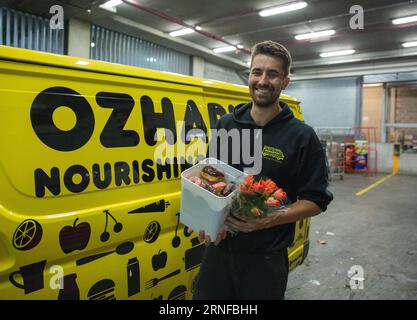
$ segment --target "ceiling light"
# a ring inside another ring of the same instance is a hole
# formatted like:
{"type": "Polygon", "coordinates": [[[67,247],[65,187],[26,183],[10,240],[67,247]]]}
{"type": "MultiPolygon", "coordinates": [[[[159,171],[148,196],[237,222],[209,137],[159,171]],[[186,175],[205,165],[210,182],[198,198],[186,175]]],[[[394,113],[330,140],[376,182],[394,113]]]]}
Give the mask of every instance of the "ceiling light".
{"type": "Polygon", "coordinates": [[[95,43],[93,42],[91,42],[90,45],[92,48],[95,47],[95,43]]]}
{"type": "Polygon", "coordinates": [[[301,9],[306,7],[308,3],[301,1],[303,2],[296,2],[282,5],[268,9],[263,10],[259,12],[259,15],[263,17],[279,14],[292,11],[301,9]]]}
{"type": "Polygon", "coordinates": [[[101,8],[112,12],[115,13],[117,12],[115,7],[123,3],[123,1],[119,0],[110,0],[99,6],[101,8]]]}
{"type": "Polygon", "coordinates": [[[185,28],[175,31],[169,33],[169,34],[171,37],[175,37],[184,35],[196,32],[193,30],[195,29],[189,28],[185,28]]]}
{"type": "Polygon", "coordinates": [[[198,31],[201,31],[203,28],[199,26],[197,26],[194,28],[198,31]]]}
{"type": "Polygon", "coordinates": [[[414,47],[417,46],[417,41],[411,41],[413,42],[408,42],[402,43],[402,46],[406,48],[410,47],[414,47]]]}
{"type": "Polygon", "coordinates": [[[415,16],[410,16],[396,19],[392,20],[392,23],[395,24],[403,24],[407,23],[416,22],[417,20],[417,15],[415,16]]]}
{"type": "Polygon", "coordinates": [[[236,50],[236,47],[234,46],[225,46],[227,47],[222,47],[213,49],[213,50],[215,53],[219,53],[228,52],[236,50]]]}
{"type": "Polygon", "coordinates": [[[123,3],[123,1],[121,0],[111,0],[106,2],[103,4],[99,6],[101,7],[105,7],[110,8],[115,7],[123,3]]]}
{"type": "Polygon", "coordinates": [[[239,45],[238,43],[237,48],[240,49],[244,48],[244,46],[240,44],[239,45]]]}
{"type": "Polygon", "coordinates": [[[368,84],[364,84],[363,87],[378,87],[384,85],[381,83],[372,83],[368,84]]]}
{"type": "Polygon", "coordinates": [[[348,55],[355,53],[355,50],[351,49],[347,50],[342,50],[338,51],[326,52],[320,53],[320,55],[322,58],[331,57],[339,56],[348,55]]]}
{"type": "Polygon", "coordinates": [[[336,33],[335,30],[324,30],[326,31],[315,32],[304,34],[296,35],[295,38],[297,40],[301,40],[312,39],[329,36],[333,35],[336,33]]]}

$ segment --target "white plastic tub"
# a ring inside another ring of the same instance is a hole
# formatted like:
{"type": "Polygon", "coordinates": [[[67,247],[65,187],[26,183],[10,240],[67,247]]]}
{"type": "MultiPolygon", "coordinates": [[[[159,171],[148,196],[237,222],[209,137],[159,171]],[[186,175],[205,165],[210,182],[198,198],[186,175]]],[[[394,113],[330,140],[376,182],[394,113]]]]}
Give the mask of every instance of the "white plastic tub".
{"type": "Polygon", "coordinates": [[[197,232],[204,230],[206,234],[210,236],[213,242],[215,240],[218,232],[223,224],[226,217],[229,212],[232,199],[238,189],[239,184],[244,178],[246,174],[214,158],[206,158],[190,168],[182,172],[181,179],[181,198],[180,221],[185,225],[197,232]],[[199,177],[202,168],[207,165],[211,165],[225,174],[225,182],[235,181],[238,187],[230,194],[226,197],[219,197],[205,189],[196,185],[189,180],[190,177],[195,176],[199,177]]]}

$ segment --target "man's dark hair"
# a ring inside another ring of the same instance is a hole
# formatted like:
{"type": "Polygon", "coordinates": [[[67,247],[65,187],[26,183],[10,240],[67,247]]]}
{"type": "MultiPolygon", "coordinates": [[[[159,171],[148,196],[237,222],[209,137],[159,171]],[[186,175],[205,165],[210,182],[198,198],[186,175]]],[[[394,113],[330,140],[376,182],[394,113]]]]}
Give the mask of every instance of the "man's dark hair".
{"type": "Polygon", "coordinates": [[[273,57],[281,58],[283,62],[283,66],[286,77],[290,73],[290,69],[292,60],[290,53],[284,46],[276,42],[270,41],[269,40],[258,43],[253,47],[251,57],[251,62],[256,55],[261,54],[273,57]]]}

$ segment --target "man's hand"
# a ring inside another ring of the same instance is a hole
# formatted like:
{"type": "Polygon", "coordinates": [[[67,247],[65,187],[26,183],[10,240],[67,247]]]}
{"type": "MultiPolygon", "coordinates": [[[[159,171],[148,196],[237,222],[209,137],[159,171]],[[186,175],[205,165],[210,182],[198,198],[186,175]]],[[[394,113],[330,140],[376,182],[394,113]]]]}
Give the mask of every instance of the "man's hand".
{"type": "MultiPolygon", "coordinates": [[[[228,227],[224,225],[219,231],[217,235],[215,242],[214,240],[214,245],[217,246],[220,242],[226,238],[228,232],[230,231],[228,227]]],[[[210,236],[205,234],[206,233],[202,230],[200,230],[199,233],[199,240],[200,242],[204,242],[206,246],[210,245],[210,244],[212,241],[210,236]]]]}
{"type": "Polygon", "coordinates": [[[262,218],[238,216],[237,220],[231,216],[227,217],[225,223],[231,230],[243,232],[251,232],[263,229],[267,229],[279,225],[291,223],[311,217],[317,215],[321,212],[321,208],[315,203],[309,200],[304,199],[300,199],[283,209],[277,209],[272,213],[262,218]]]}
{"type": "Polygon", "coordinates": [[[253,217],[247,217],[239,216],[238,219],[231,216],[228,216],[224,224],[233,230],[243,232],[251,232],[272,227],[272,226],[276,225],[277,215],[278,217],[279,213],[274,213],[262,218],[253,217]]]}

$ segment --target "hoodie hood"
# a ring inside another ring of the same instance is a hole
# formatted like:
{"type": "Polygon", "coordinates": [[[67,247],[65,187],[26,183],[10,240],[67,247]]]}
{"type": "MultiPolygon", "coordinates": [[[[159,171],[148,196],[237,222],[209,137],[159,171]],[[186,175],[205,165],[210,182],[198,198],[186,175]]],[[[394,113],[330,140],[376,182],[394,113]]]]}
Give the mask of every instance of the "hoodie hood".
{"type": "MultiPolygon", "coordinates": [[[[233,117],[236,122],[240,123],[254,126],[258,126],[254,121],[251,115],[250,116],[250,111],[252,106],[252,102],[247,103],[243,103],[236,106],[233,112],[233,117]]],[[[273,124],[281,122],[291,120],[294,116],[290,108],[285,102],[279,101],[280,106],[282,110],[277,116],[267,123],[264,127],[265,128],[273,124]]]]}

